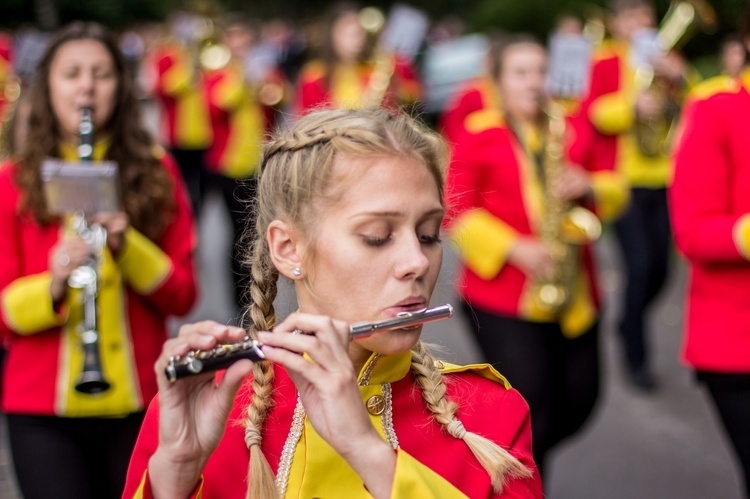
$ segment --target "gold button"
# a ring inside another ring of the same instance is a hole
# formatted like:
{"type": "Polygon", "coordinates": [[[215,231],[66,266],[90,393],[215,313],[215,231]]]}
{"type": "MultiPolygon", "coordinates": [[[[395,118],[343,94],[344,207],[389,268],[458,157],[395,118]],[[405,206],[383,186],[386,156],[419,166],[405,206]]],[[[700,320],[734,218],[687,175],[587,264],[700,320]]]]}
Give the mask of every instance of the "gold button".
{"type": "Polygon", "coordinates": [[[368,412],[372,415],[376,416],[380,415],[384,412],[386,405],[384,398],[380,395],[373,395],[367,400],[366,405],[368,412]]]}

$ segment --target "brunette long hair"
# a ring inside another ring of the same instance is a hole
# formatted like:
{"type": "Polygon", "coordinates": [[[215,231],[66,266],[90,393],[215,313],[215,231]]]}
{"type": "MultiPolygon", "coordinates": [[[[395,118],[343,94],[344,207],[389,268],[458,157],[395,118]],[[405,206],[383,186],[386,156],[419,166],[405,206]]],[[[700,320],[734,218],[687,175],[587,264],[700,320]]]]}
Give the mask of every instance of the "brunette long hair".
{"type": "Polygon", "coordinates": [[[157,240],[169,222],[174,202],[172,179],[161,163],[156,143],[141,123],[139,107],[134,94],[134,84],[124,59],[112,37],[103,26],[95,23],[75,22],[62,29],[52,40],[40,62],[29,96],[31,104],[28,120],[28,132],[14,158],[19,167],[14,180],[23,193],[21,210],[30,212],[38,223],[47,224],[56,221],[55,216],[49,212],[44,196],[41,177],[41,165],[46,157],[60,157],[59,146],[62,140],[61,130],[52,108],[50,93],[50,67],[60,47],[69,42],[80,40],[93,40],[102,44],[112,57],[118,83],[115,105],[111,116],[103,128],[111,143],[104,158],[118,163],[122,198],[125,211],[129,217],[131,225],[153,240],[157,240]]]}

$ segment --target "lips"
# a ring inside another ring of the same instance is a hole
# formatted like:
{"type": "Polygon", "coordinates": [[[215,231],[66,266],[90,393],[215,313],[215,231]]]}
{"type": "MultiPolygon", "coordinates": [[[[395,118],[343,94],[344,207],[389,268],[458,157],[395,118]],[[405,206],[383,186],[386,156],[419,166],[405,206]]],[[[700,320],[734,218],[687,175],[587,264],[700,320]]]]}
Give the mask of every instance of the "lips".
{"type": "Polygon", "coordinates": [[[390,317],[396,317],[400,314],[408,312],[415,312],[427,308],[428,304],[428,300],[421,296],[412,296],[401,301],[389,307],[385,310],[385,314],[390,317]]]}

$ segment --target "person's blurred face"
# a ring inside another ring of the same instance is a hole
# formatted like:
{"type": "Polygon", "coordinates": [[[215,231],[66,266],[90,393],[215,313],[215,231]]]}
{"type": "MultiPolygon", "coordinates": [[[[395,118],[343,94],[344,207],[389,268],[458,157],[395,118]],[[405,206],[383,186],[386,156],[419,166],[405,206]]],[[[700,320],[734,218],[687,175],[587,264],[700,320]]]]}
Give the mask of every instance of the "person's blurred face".
{"type": "Polygon", "coordinates": [[[609,28],[615,38],[630,42],[633,38],[634,34],[640,30],[655,27],[655,15],[654,10],[651,6],[645,5],[639,6],[622,9],[610,17],[609,28]]]}
{"type": "MultiPolygon", "coordinates": [[[[360,158],[337,155],[334,160],[335,194],[331,205],[322,208],[322,215],[314,221],[313,252],[306,262],[307,286],[298,281],[297,292],[301,311],[327,315],[350,323],[382,320],[395,317],[400,312],[420,310],[428,306],[442,264],[442,245],[439,237],[443,211],[437,185],[424,164],[411,158],[397,157],[360,158]]],[[[417,343],[422,327],[418,326],[378,334],[350,343],[351,358],[366,359],[372,351],[387,354],[406,352],[417,343]]]]}
{"type": "Polygon", "coordinates": [[[92,107],[95,130],[107,124],[115,107],[118,79],[113,59],[105,46],[100,42],[93,40],[73,40],[65,43],[59,47],[50,65],[49,78],[50,99],[54,115],[61,133],[67,140],[73,140],[77,137],[82,107],[92,107]]]}
{"type": "Polygon", "coordinates": [[[333,49],[342,62],[349,63],[355,62],[364,48],[366,41],[366,33],[360,24],[357,12],[351,12],[343,15],[333,23],[332,36],[333,49]]]}
{"type": "Polygon", "coordinates": [[[243,58],[253,43],[253,36],[251,30],[243,26],[232,26],[227,30],[226,41],[227,46],[234,57],[240,60],[243,58]]]}
{"type": "Polygon", "coordinates": [[[506,48],[503,54],[498,83],[502,103],[507,113],[516,120],[525,121],[532,121],[538,116],[544,96],[547,62],[547,56],[544,48],[536,44],[530,43],[517,43],[506,48]]]}
{"type": "Polygon", "coordinates": [[[735,77],[740,74],[745,63],[745,59],[746,55],[745,48],[741,42],[736,41],[727,43],[722,50],[720,63],[725,74],[735,77]]]}

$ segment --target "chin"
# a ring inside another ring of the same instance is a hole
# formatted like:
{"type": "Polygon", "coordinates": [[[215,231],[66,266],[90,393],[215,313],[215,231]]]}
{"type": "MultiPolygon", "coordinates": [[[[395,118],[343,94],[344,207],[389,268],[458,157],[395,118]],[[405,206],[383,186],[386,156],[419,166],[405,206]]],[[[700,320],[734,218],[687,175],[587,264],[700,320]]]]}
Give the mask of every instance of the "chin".
{"type": "Polygon", "coordinates": [[[384,355],[395,355],[404,353],[410,351],[417,343],[421,336],[422,327],[421,325],[413,329],[404,329],[387,331],[373,336],[367,339],[367,348],[372,351],[380,353],[384,355]]]}

